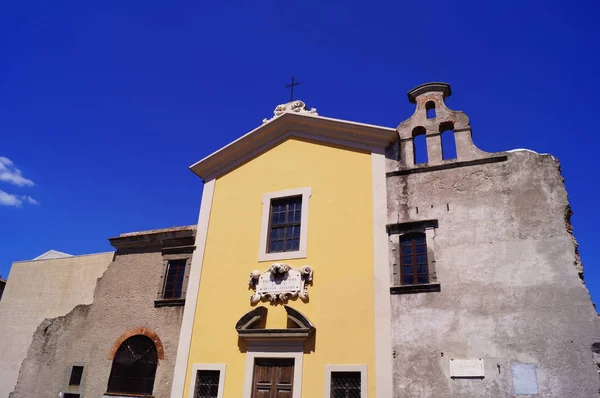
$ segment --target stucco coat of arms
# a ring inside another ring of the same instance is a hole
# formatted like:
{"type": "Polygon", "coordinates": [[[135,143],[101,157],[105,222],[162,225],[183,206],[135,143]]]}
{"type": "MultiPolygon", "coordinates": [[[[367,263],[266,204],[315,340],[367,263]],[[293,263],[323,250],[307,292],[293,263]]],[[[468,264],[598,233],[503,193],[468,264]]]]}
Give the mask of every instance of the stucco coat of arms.
{"type": "Polygon", "coordinates": [[[256,291],[250,298],[251,303],[255,304],[264,299],[273,302],[278,300],[283,302],[298,297],[305,301],[308,298],[307,283],[311,282],[313,277],[313,269],[309,266],[304,266],[299,269],[293,268],[286,264],[280,263],[274,263],[267,270],[263,272],[256,270],[251,272],[249,278],[249,285],[256,291]]]}

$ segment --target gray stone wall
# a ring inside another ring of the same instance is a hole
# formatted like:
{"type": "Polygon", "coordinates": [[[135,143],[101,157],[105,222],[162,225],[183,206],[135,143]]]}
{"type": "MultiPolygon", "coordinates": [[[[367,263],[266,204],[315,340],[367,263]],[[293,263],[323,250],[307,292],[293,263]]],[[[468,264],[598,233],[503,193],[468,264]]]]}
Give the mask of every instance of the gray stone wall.
{"type": "MultiPolygon", "coordinates": [[[[154,384],[153,396],[160,398],[169,397],[184,306],[155,306],[164,270],[164,260],[163,251],[166,246],[179,246],[183,244],[193,244],[194,231],[188,228],[189,241],[175,240],[170,243],[166,239],[156,238],[157,234],[153,233],[154,239],[147,239],[138,235],[128,238],[115,238],[124,241],[117,244],[118,251],[113,261],[97,284],[93,304],[78,307],[65,316],[46,320],[38,327],[19,375],[18,383],[10,398],[56,398],[60,392],[74,392],[86,397],[102,397],[106,391],[112,364],[111,353],[119,346],[118,341],[124,334],[131,335],[143,332],[157,335],[164,351],[164,359],[160,359],[154,384]],[[68,387],[70,371],[73,365],[84,366],[82,383],[80,387],[68,387]]],[[[187,256],[192,256],[189,249],[187,256]]]]}
{"type": "Polygon", "coordinates": [[[34,333],[39,325],[44,319],[64,315],[80,304],[88,304],[92,302],[97,279],[102,276],[113,258],[113,252],[61,258],[26,261],[13,263],[0,305],[0,398],[7,398],[15,386],[21,364],[25,358],[34,333]]]}
{"type": "MultiPolygon", "coordinates": [[[[443,104],[445,94],[441,90],[419,94],[430,98],[416,98],[417,110],[414,116],[398,127],[402,150],[410,145],[411,133],[416,126],[424,125],[428,133],[437,134],[435,125],[449,119],[462,123],[462,141],[457,139],[458,159],[445,161],[435,156],[432,163],[417,165],[401,157],[410,151],[403,151],[395,165],[390,159],[388,178],[388,220],[390,224],[437,220],[432,245],[427,248],[435,254],[435,276],[440,291],[416,292],[401,288],[391,295],[393,336],[394,397],[509,397],[520,390],[513,380],[512,367],[516,364],[535,364],[534,378],[526,380],[537,387],[539,397],[597,397],[600,386],[595,357],[600,350],[600,322],[580,275],[582,271],[570,225],[570,208],[558,161],[551,156],[524,151],[489,154],[480,151],[471,143],[469,122],[464,114],[448,110],[443,104]],[[479,359],[484,359],[485,378],[455,379],[450,378],[449,363],[451,359],[479,359]],[[437,102],[437,120],[426,120],[423,105],[433,97],[437,102]]],[[[390,281],[395,280],[392,271],[397,260],[397,247],[390,243],[390,281]]],[[[427,136],[430,151],[437,152],[440,142],[427,136]]]]}

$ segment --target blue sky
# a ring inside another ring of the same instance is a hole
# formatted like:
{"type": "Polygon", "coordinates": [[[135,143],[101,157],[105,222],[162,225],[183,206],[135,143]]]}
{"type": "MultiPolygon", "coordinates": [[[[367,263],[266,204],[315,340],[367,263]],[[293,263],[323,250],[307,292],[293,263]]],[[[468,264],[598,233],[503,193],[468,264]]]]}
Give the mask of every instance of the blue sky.
{"type": "Polygon", "coordinates": [[[74,1],[56,2],[4,2],[0,8],[0,224],[0,271],[6,278],[12,261],[32,258],[50,249],[79,254],[112,250],[106,238],[124,232],[197,223],[202,182],[187,169],[189,165],[260,124],[289,95],[284,86],[294,74],[301,83],[296,94],[322,115],[394,127],[412,114],[413,106],[407,102],[406,91],[426,81],[449,81],[454,91],[447,104],[470,115],[476,145],[487,151],[528,148],[560,158],[574,213],[574,226],[586,272],[586,280],[595,301],[600,300],[600,246],[595,243],[595,226],[598,222],[597,148],[600,141],[595,120],[600,83],[598,2],[535,1],[521,2],[362,2],[349,0],[332,2],[315,1],[287,2],[74,1]]]}

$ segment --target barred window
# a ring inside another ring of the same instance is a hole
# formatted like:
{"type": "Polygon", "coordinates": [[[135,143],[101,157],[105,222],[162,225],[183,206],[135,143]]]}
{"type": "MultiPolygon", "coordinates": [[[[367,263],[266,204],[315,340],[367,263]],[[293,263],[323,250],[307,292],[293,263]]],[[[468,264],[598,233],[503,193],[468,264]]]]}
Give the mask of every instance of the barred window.
{"type": "Polygon", "coordinates": [[[297,251],[300,249],[300,231],[301,225],[302,195],[278,199],[272,199],[271,203],[268,235],[267,252],[271,253],[297,251]]]}
{"type": "Polygon", "coordinates": [[[154,381],[158,362],[158,356],[156,347],[153,341],[149,337],[142,335],[134,335],[123,342],[116,352],[113,361],[108,384],[108,393],[118,393],[148,395],[152,395],[154,381]]]}
{"type": "Polygon", "coordinates": [[[163,299],[171,299],[182,298],[183,286],[184,281],[185,277],[186,265],[186,259],[182,259],[180,260],[174,260],[168,261],[167,270],[163,295],[163,299]]]}
{"type": "Polygon", "coordinates": [[[411,233],[400,236],[400,247],[401,285],[421,284],[425,284],[429,283],[426,238],[424,233],[411,233]]]}
{"type": "Polygon", "coordinates": [[[218,396],[220,373],[220,371],[216,370],[198,370],[196,380],[194,394],[193,398],[217,398],[218,396]]]}
{"type": "Polygon", "coordinates": [[[361,371],[333,371],[331,374],[331,398],[361,398],[361,371]]]}

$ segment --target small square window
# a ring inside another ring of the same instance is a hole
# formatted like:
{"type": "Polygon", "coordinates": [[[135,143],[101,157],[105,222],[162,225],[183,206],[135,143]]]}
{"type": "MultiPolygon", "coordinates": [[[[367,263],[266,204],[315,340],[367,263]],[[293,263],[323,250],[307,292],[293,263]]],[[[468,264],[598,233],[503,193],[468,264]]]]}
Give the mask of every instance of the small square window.
{"type": "Polygon", "coordinates": [[[69,385],[74,386],[80,386],[83,373],[84,366],[73,366],[71,372],[69,383],[69,385]]]}
{"type": "Polygon", "coordinates": [[[361,398],[361,392],[362,388],[361,383],[361,371],[333,371],[331,374],[331,389],[330,398],[361,398]]]}
{"type": "Polygon", "coordinates": [[[220,375],[220,370],[198,370],[197,373],[195,386],[194,390],[194,394],[193,398],[218,398],[220,375]]]}

